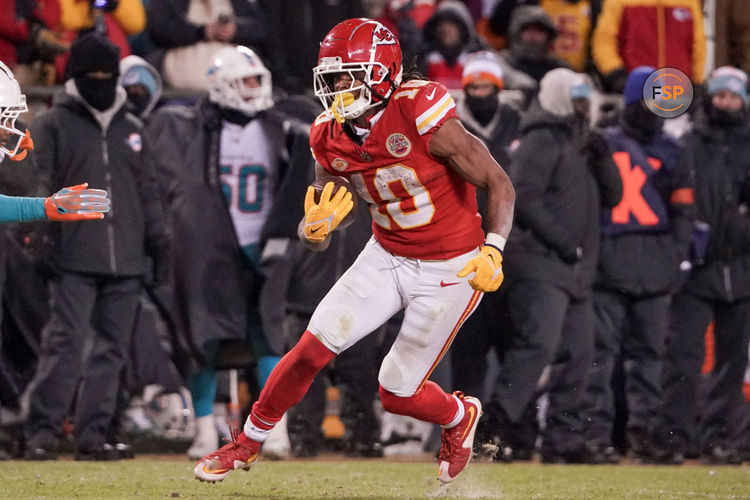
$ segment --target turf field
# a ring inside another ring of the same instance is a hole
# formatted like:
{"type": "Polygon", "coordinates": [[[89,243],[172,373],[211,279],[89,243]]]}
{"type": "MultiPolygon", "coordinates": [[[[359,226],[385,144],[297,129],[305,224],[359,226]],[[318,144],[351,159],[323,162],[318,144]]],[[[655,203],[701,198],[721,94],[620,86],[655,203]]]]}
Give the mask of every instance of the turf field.
{"type": "Polygon", "coordinates": [[[352,461],[309,461],[259,462],[250,472],[236,471],[220,484],[201,483],[193,479],[191,462],[170,457],[165,459],[145,458],[115,463],[84,463],[67,460],[45,463],[1,462],[0,497],[19,499],[48,498],[270,498],[487,498],[510,499],[659,499],[733,498],[750,499],[750,467],[711,467],[701,465],[677,467],[599,466],[546,466],[535,464],[472,464],[452,485],[440,486],[435,478],[436,465],[426,462],[395,462],[382,460],[352,461]]]}

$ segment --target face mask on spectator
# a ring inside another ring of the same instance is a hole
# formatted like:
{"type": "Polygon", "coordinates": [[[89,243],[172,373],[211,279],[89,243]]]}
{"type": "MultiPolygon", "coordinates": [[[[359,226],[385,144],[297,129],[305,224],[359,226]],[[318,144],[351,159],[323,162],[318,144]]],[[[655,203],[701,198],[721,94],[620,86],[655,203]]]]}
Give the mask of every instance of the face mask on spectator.
{"type": "Polygon", "coordinates": [[[128,104],[131,112],[137,116],[141,117],[144,112],[151,102],[151,96],[147,89],[142,85],[133,85],[126,88],[128,104]]]}
{"type": "Polygon", "coordinates": [[[119,74],[119,48],[106,38],[96,33],[89,33],[78,38],[71,47],[71,54],[68,64],[68,70],[75,82],[76,87],[81,97],[90,105],[96,109],[102,111],[110,107],[114,102],[119,74]]]}
{"type": "Polygon", "coordinates": [[[664,123],[664,119],[651,112],[641,101],[637,101],[630,104],[626,105],[623,114],[624,119],[629,128],[640,133],[644,139],[651,138],[662,129],[664,123]]]}
{"type": "Polygon", "coordinates": [[[117,77],[101,78],[92,77],[88,75],[81,75],[74,78],[77,89],[82,98],[91,106],[99,111],[103,111],[111,107],[115,100],[117,84],[117,77]]]}
{"type": "Polygon", "coordinates": [[[498,100],[497,91],[489,95],[480,97],[476,97],[466,94],[466,105],[480,124],[485,125],[491,120],[498,106],[498,100]]]}

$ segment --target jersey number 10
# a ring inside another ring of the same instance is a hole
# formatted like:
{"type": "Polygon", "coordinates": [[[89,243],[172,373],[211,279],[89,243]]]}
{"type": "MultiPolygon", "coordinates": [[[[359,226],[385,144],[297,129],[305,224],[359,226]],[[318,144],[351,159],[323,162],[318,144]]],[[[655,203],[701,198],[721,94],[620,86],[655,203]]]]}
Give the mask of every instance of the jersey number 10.
{"type": "Polygon", "coordinates": [[[418,177],[414,169],[400,164],[395,164],[387,167],[379,168],[371,179],[365,180],[362,174],[353,174],[351,180],[361,197],[371,204],[370,211],[375,222],[380,226],[389,230],[394,230],[393,223],[403,229],[411,229],[431,223],[435,210],[429,193],[418,177]]]}

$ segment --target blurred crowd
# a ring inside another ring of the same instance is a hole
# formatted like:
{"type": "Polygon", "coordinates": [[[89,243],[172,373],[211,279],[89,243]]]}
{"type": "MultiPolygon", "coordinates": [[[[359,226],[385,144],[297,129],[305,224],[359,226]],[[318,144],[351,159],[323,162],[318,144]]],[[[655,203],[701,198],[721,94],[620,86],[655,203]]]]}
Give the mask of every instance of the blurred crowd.
{"type": "MultiPolygon", "coordinates": [[[[688,457],[719,465],[750,461],[750,392],[745,385],[750,335],[750,123],[747,92],[750,67],[750,9],[737,0],[533,0],[3,0],[0,12],[0,59],[12,69],[32,104],[27,121],[37,148],[24,165],[0,165],[2,193],[24,195],[83,182],[109,191],[113,208],[101,224],[17,224],[1,228],[2,345],[0,363],[0,419],[5,453],[33,460],[54,460],[67,436],[78,460],[108,460],[133,457],[132,440],[149,433],[185,442],[187,454],[196,459],[214,450],[247,411],[275,364],[301,335],[316,305],[372,235],[365,202],[353,224],[337,232],[327,252],[311,253],[296,238],[305,190],[314,175],[308,140],[309,126],[323,109],[314,97],[312,73],[320,41],[334,24],[351,17],[375,18],[399,37],[406,71],[417,71],[451,90],[462,124],[480,139],[510,175],[517,195],[515,224],[505,251],[506,284],[482,301],[433,375],[442,386],[481,397],[485,407],[474,450],[498,462],[539,458],[546,463],[618,463],[626,457],[642,463],[681,464],[688,457]],[[687,114],[666,121],[645,108],[642,87],[655,68],[678,68],[692,80],[695,96],[687,114]]],[[[399,317],[334,360],[264,445],[263,454],[314,457],[333,439],[351,457],[437,451],[439,432],[424,423],[385,413],[377,405],[377,367],[398,332],[399,317]]],[[[480,213],[487,199],[478,191],[480,213]]]]}

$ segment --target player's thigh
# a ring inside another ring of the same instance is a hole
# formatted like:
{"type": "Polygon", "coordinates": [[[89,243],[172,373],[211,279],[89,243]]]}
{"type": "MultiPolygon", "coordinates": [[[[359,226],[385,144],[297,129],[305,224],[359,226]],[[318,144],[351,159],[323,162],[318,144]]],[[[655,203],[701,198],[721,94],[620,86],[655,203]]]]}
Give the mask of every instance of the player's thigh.
{"type": "Polygon", "coordinates": [[[340,353],[376,329],[403,307],[403,302],[394,278],[395,266],[391,255],[372,239],[365,247],[357,259],[335,284],[318,305],[308,325],[308,330],[333,352],[340,353]]]}
{"type": "Polygon", "coordinates": [[[413,395],[424,383],[445,353],[462,324],[471,314],[480,302],[482,294],[473,289],[464,281],[457,285],[443,288],[437,283],[433,294],[420,295],[412,299],[406,307],[404,318],[399,334],[382,364],[379,376],[380,386],[397,396],[406,397],[413,395]]]}

